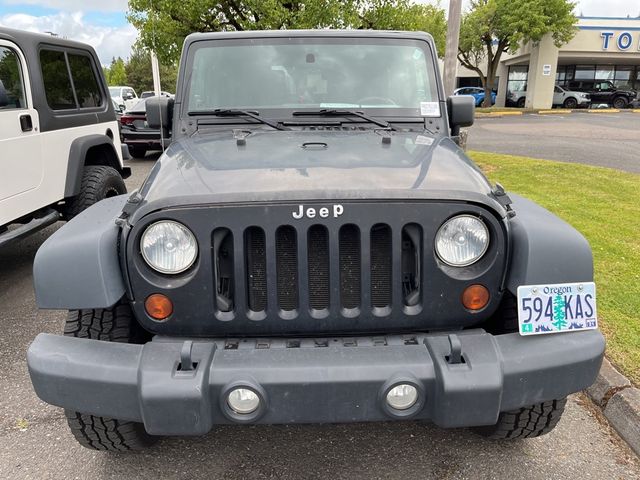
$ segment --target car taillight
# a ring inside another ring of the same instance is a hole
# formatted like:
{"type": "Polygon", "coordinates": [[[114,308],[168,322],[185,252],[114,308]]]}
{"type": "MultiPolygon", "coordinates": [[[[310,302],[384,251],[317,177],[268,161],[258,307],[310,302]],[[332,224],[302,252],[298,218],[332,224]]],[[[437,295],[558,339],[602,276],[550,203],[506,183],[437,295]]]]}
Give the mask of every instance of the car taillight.
{"type": "Polygon", "coordinates": [[[124,115],[123,115],[120,120],[122,125],[133,125],[133,123],[135,119],[135,117],[124,115]]]}

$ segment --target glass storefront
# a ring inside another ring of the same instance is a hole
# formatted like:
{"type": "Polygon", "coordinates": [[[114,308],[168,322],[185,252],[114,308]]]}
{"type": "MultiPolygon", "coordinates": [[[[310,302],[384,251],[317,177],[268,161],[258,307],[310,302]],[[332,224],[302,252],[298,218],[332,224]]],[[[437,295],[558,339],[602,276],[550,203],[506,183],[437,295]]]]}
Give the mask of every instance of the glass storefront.
{"type": "Polygon", "coordinates": [[[556,79],[556,83],[561,86],[567,86],[569,81],[576,80],[607,80],[612,81],[617,88],[624,89],[633,89],[640,90],[640,66],[622,65],[559,65],[557,68],[556,79]]]}
{"type": "Polygon", "coordinates": [[[520,65],[518,66],[513,66],[509,67],[507,90],[509,92],[525,92],[527,88],[528,73],[529,65],[520,65]]]}

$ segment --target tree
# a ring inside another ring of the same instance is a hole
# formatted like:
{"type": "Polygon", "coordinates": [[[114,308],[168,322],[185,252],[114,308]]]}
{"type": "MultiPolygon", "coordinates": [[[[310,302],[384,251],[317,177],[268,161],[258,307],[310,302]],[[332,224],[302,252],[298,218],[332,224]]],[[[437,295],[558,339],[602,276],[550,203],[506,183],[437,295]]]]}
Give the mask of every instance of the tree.
{"type": "MultiPolygon", "coordinates": [[[[151,56],[148,50],[137,45],[133,48],[131,56],[125,67],[127,84],[132,87],[138,92],[153,90],[153,82],[151,62],[151,56]]],[[[167,65],[162,63],[159,65],[160,71],[161,86],[164,91],[175,92],[177,76],[177,67],[173,64],[167,65]]]]}
{"type": "Polygon", "coordinates": [[[416,5],[410,0],[225,0],[221,1],[207,0],[129,0],[128,20],[140,31],[140,46],[155,50],[160,60],[169,64],[177,61],[184,38],[193,32],[236,31],[263,29],[328,28],[356,28],[425,30],[434,35],[439,51],[443,50],[446,25],[444,10],[432,5],[416,5]]]}
{"type": "Polygon", "coordinates": [[[105,75],[108,85],[112,86],[117,85],[127,85],[127,75],[125,69],[125,64],[124,60],[120,57],[116,58],[113,58],[111,63],[109,67],[105,69],[105,75]]]}
{"type": "Polygon", "coordinates": [[[472,0],[470,9],[462,18],[458,58],[461,64],[478,74],[485,90],[485,98],[483,106],[491,106],[491,88],[495,81],[496,73],[503,53],[515,52],[519,46],[528,42],[538,42],[547,34],[551,34],[555,44],[559,47],[571,40],[577,32],[577,19],[573,13],[575,4],[569,0],[472,0]],[[484,60],[486,64],[486,75],[480,67],[484,60]]]}

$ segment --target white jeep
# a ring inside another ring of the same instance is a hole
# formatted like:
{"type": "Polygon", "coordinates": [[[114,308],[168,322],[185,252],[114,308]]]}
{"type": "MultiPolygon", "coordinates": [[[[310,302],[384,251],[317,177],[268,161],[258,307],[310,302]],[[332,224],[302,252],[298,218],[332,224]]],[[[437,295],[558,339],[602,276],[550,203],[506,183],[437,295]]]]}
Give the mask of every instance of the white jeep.
{"type": "Polygon", "coordinates": [[[123,156],[128,158],[128,150],[121,147],[113,104],[95,51],[88,45],[50,36],[0,28],[0,169],[0,246],[63,219],[68,220],[89,206],[105,198],[127,193],[123,178],[130,176],[130,168],[123,165],[123,156]],[[14,228],[10,224],[21,224],[14,228]]]}

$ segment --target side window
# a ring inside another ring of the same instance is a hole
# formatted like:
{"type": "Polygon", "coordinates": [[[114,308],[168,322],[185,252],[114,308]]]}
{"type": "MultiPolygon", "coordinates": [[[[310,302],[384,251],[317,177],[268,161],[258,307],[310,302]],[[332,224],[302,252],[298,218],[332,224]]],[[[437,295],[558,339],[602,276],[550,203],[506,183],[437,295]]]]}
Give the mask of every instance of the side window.
{"type": "Polygon", "coordinates": [[[102,96],[100,90],[99,85],[92,67],[92,61],[90,57],[84,55],[68,53],[68,60],[79,106],[79,108],[84,108],[99,107],[102,103],[102,96]]]}
{"type": "Polygon", "coordinates": [[[22,80],[22,74],[18,56],[16,52],[6,47],[0,46],[0,110],[15,109],[26,108],[25,94],[24,87],[22,80]]]}
{"type": "Polygon", "coordinates": [[[41,67],[46,98],[48,104],[52,110],[76,109],[76,105],[70,79],[68,73],[67,65],[64,52],[60,51],[46,50],[42,50],[40,54],[41,67]]]}

